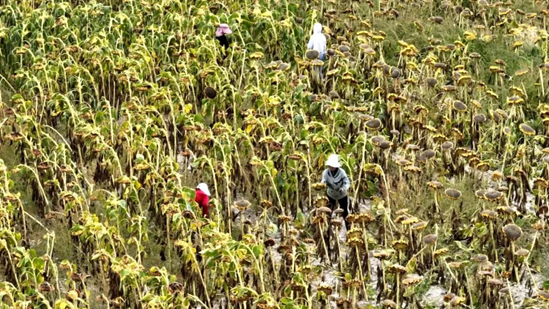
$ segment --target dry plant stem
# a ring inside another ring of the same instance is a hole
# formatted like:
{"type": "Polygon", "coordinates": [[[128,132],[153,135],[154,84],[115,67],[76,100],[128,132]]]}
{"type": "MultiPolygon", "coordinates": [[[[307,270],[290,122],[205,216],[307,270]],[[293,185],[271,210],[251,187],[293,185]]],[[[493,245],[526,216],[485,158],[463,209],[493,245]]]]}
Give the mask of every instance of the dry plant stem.
{"type": "Polygon", "coordinates": [[[4,247],[6,252],[7,252],[9,263],[15,280],[15,284],[18,289],[20,289],[20,286],[17,272],[16,271],[11,254],[6,241],[5,239],[0,239],[0,244],[4,247]]]}
{"type": "Polygon", "coordinates": [[[262,213],[260,218],[262,218],[262,232],[265,237],[267,237],[267,215],[268,209],[266,208],[265,207],[262,213]]]}
{"type": "MultiPolygon", "coordinates": [[[[268,170],[268,173],[271,184],[275,192],[279,206],[282,215],[285,215],[285,210],[282,203],[276,184],[270,170],[268,170]]],[[[267,168],[267,166],[263,163],[262,163],[264,168],[268,169],[267,168]]]]}
{"type": "Polygon", "coordinates": [[[473,299],[470,286],[471,288],[469,277],[467,273],[468,272],[464,270],[465,278],[466,276],[467,290],[469,298],[469,301],[472,306],[473,303],[473,299]]]}
{"type": "Polygon", "coordinates": [[[440,208],[438,202],[438,195],[436,191],[434,193],[434,201],[436,209],[436,215],[439,215],[440,213],[440,208]]]}
{"type": "Polygon", "coordinates": [[[273,252],[272,247],[269,247],[269,250],[270,258],[272,266],[274,278],[275,279],[274,282],[278,282],[278,272],[276,268],[276,264],[275,264],[273,252]]]}
{"type": "Polygon", "coordinates": [[[396,275],[396,300],[397,308],[401,308],[400,305],[400,273],[397,272],[396,275]]]}
{"type": "Polygon", "coordinates": [[[493,252],[495,259],[496,264],[498,261],[498,257],[494,235],[494,231],[493,222],[494,221],[490,220],[489,226],[491,238],[493,248],[493,252]]]}
{"type": "Polygon", "coordinates": [[[321,221],[319,224],[320,236],[322,243],[323,253],[324,257],[325,255],[326,261],[329,261],[329,259],[327,247],[324,237],[324,231],[323,227],[324,225],[321,221]]]}
{"type": "Polygon", "coordinates": [[[526,266],[528,271],[530,275],[531,280],[534,285],[535,289],[538,290],[538,288],[536,280],[534,280],[531,270],[529,266],[528,261],[531,255],[531,252],[533,252],[535,244],[536,243],[539,232],[540,231],[536,231],[534,235],[530,249],[528,254],[524,261],[525,266],[526,266]]]}
{"type": "Polygon", "coordinates": [[[513,296],[511,292],[511,287],[508,279],[507,282],[507,286],[509,293],[508,291],[508,296],[510,300],[511,306],[512,309],[515,309],[515,306],[513,296]]]}
{"type": "Polygon", "coordinates": [[[539,69],[540,82],[541,90],[542,97],[546,96],[545,95],[544,80],[543,76],[542,69],[539,69]]]}
{"type": "Polygon", "coordinates": [[[442,261],[452,277],[455,282],[459,282],[458,280],[450,268],[445,259],[442,259],[442,261]]]}
{"type": "MultiPolygon", "coordinates": [[[[58,270],[57,265],[50,260],[50,263],[54,278],[55,278],[56,287],[56,291],[58,298],[60,295],[60,288],[58,270]]],[[[50,233],[49,231],[48,234],[48,242],[49,246],[48,255],[49,257],[53,256],[53,252],[55,243],[55,232],[50,233]],[[50,236],[51,238],[51,244],[50,241],[50,236]]]]}
{"type": "MultiPolygon", "coordinates": [[[[241,163],[241,159],[240,156],[239,151],[236,151],[234,152],[236,156],[236,161],[240,169],[240,170],[244,170],[241,163]]],[[[251,187],[252,185],[248,177],[248,175],[245,175],[245,180],[247,184],[251,187]]]]}
{"type": "Polygon", "coordinates": [[[408,231],[409,243],[411,247],[412,251],[415,251],[415,245],[413,241],[412,229],[411,226],[408,226],[408,231]]]}
{"type": "MultiPolygon", "coordinates": [[[[229,169],[225,166],[225,162],[223,162],[223,169],[225,177],[225,183],[227,195],[226,199],[227,199],[226,203],[228,204],[226,205],[232,205],[232,196],[230,188],[231,181],[230,180],[229,169]]],[[[228,158],[229,161],[231,157],[226,156],[226,155],[221,144],[220,148],[222,155],[223,158],[228,158]]],[[[227,162],[231,164],[231,161],[227,162]]],[[[233,220],[228,220],[229,222],[233,220]]]]}
{"type": "Polygon", "coordinates": [[[210,300],[208,296],[207,303],[206,305],[201,299],[200,300],[197,296],[190,294],[189,297],[190,298],[196,302],[200,303],[203,306],[207,308],[212,308],[210,304],[210,300]]]}
{"type": "Polygon", "coordinates": [[[406,265],[406,268],[408,268],[409,264],[413,261],[419,256],[422,257],[421,253],[427,248],[429,247],[423,247],[420,251],[413,255],[409,260],[406,265]]]}
{"type": "Polygon", "coordinates": [[[313,200],[312,202],[312,184],[310,170],[311,170],[310,167],[311,158],[310,147],[307,147],[307,158],[306,165],[308,184],[308,193],[309,205],[308,210],[312,209],[313,205],[312,207],[313,200]]]}
{"type": "MultiPolygon", "coordinates": [[[[90,294],[91,293],[84,293],[86,300],[87,307],[90,308],[89,303],[90,305],[90,298],[89,300],[90,294]]],[[[82,281],[83,289],[83,291],[88,291],[85,283],[83,279],[82,281]]]]}
{"type": "Polygon", "coordinates": [[[342,273],[344,268],[344,264],[341,253],[341,248],[339,238],[339,227],[336,226],[335,229],[335,234],[336,242],[338,253],[338,261],[339,269],[342,273]]]}
{"type": "Polygon", "coordinates": [[[359,255],[359,251],[358,247],[355,248],[358,265],[360,278],[365,300],[368,301],[368,297],[364,275],[362,269],[362,263],[359,255]]]}
{"type": "Polygon", "coordinates": [[[354,200],[357,201],[357,199],[358,193],[360,189],[360,185],[362,178],[362,173],[364,166],[365,161],[366,139],[366,133],[364,133],[363,136],[364,140],[363,141],[362,154],[361,161],[359,165],[360,168],[359,169],[358,180],[354,195],[354,200]]]}
{"type": "Polygon", "coordinates": [[[390,202],[389,189],[387,180],[385,172],[383,172],[382,175],[384,183],[386,193],[386,197],[387,207],[390,208],[390,202]]]}
{"type": "Polygon", "coordinates": [[[306,295],[306,297],[308,305],[307,307],[310,309],[314,308],[313,307],[313,302],[312,295],[309,294],[309,290],[308,287],[304,287],[306,295]]]}
{"type": "MultiPolygon", "coordinates": [[[[28,166],[23,164],[21,164],[15,167],[23,169],[24,168],[32,172],[34,175],[35,176],[38,187],[45,201],[46,206],[48,207],[50,206],[50,202],[48,199],[44,189],[40,180],[40,178],[36,171],[28,166]]],[[[4,172],[6,181],[7,181],[7,174],[5,173],[4,172]]],[[[22,202],[18,199],[19,202],[21,203],[22,202]]]]}
{"type": "Polygon", "coordinates": [[[531,281],[534,286],[535,289],[533,290],[538,291],[539,289],[537,283],[534,277],[533,276],[531,269],[527,263],[525,263],[525,266],[529,274],[530,278],[531,281]]]}
{"type": "Polygon", "coordinates": [[[518,273],[515,260],[515,248],[514,241],[511,241],[511,253],[512,257],[511,266],[512,264],[511,268],[514,270],[515,274],[515,278],[517,283],[519,283],[520,282],[518,273]]]}
{"type": "MultiPolygon", "coordinates": [[[[216,175],[212,162],[209,160],[211,159],[207,159],[208,166],[210,167],[210,171],[212,176],[212,180],[214,185],[214,189],[215,188],[219,187],[217,185],[216,175]]],[[[230,206],[225,208],[227,208],[227,220],[226,220],[228,224],[228,232],[230,235],[231,231],[231,224],[232,226],[231,213],[232,209],[230,206]]],[[[216,191],[216,199],[219,200],[219,194],[218,190],[214,190],[216,191]]],[[[219,219],[218,222],[220,219],[219,217],[219,219]]]]}
{"type": "Polygon", "coordinates": [[[245,233],[244,228],[244,210],[240,210],[240,214],[241,228],[241,239],[242,239],[245,233]]]}
{"type": "Polygon", "coordinates": [[[370,280],[371,277],[371,265],[369,255],[369,247],[368,240],[366,234],[366,226],[364,222],[362,222],[363,234],[363,239],[365,246],[365,254],[367,266],[367,275],[370,280]]]}
{"type": "Polygon", "coordinates": [[[292,256],[291,271],[294,272],[295,270],[295,265],[296,259],[295,261],[296,252],[296,248],[294,245],[292,248],[292,256]]]}
{"type": "MultiPolygon", "coordinates": [[[[263,272],[264,274],[263,267],[263,260],[261,257],[255,259],[257,267],[257,271],[259,274],[259,280],[261,284],[261,293],[263,293],[266,291],[265,288],[265,281],[263,278],[263,272]]],[[[249,251],[253,253],[251,249],[252,248],[248,248],[249,251]]]]}
{"type": "MultiPolygon", "coordinates": [[[[168,266],[170,270],[172,269],[171,256],[171,247],[170,228],[170,217],[167,213],[166,218],[166,226],[167,232],[166,230],[167,243],[167,247],[166,247],[168,262],[168,266]]],[[[141,256],[140,251],[140,244],[138,247],[138,255],[137,257],[140,264],[140,257],[141,256]]],[[[140,233],[139,234],[141,239],[141,224],[139,224],[140,233]]]]}
{"type": "Polygon", "coordinates": [[[380,294],[384,293],[387,289],[386,277],[385,273],[385,269],[383,261],[384,260],[380,260],[381,267],[382,283],[383,284],[382,291],[381,290],[380,294]]]}
{"type": "MultiPolygon", "coordinates": [[[[385,210],[384,213],[384,220],[386,220],[389,224],[388,223],[391,238],[393,238],[394,237],[393,230],[398,230],[394,223],[390,217],[390,216],[387,212],[387,210],[385,210]]],[[[389,208],[388,208],[389,210],[391,209],[389,208]]]]}

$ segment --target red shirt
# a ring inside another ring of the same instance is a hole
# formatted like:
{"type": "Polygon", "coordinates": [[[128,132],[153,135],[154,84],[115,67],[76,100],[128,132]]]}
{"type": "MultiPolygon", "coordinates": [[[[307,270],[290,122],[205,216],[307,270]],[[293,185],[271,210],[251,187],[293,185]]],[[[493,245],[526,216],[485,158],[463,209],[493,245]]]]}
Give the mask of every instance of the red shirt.
{"type": "Polygon", "coordinates": [[[194,200],[201,208],[205,217],[209,217],[209,207],[208,205],[209,201],[209,197],[203,192],[200,189],[196,188],[195,192],[195,196],[196,195],[194,200]]]}

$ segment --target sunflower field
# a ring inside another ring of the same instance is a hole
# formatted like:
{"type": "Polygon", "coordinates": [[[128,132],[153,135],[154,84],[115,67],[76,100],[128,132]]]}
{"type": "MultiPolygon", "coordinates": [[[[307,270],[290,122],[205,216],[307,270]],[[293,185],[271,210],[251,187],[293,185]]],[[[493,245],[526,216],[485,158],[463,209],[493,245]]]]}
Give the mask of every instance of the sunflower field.
{"type": "Polygon", "coordinates": [[[232,308],[237,309],[348,308],[549,308],[549,294],[549,2],[545,0],[519,1],[471,0],[222,0],[0,0],[0,308],[42,309],[103,308],[232,308]],[[342,208],[329,208],[322,176],[327,158],[336,153],[350,181],[350,215],[344,221],[342,208]],[[322,24],[328,47],[324,61],[306,46],[317,22],[322,24]],[[194,199],[198,182],[210,186],[209,217],[205,217],[194,199]],[[222,48],[214,35],[219,24],[230,26],[229,49],[222,48]]]}

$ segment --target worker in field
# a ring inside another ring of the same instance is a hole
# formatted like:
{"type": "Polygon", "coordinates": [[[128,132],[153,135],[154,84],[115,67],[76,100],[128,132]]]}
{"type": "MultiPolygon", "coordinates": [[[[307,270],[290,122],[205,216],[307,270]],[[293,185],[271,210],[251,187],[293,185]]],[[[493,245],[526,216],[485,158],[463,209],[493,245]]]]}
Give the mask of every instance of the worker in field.
{"type": "Polygon", "coordinates": [[[222,48],[223,59],[224,58],[225,58],[227,54],[226,53],[229,47],[229,42],[226,36],[226,34],[232,34],[232,30],[229,28],[228,24],[219,24],[216,31],[216,38],[219,42],[222,48]]]}
{"type": "Polygon", "coordinates": [[[350,226],[346,219],[349,213],[348,206],[349,208],[349,199],[347,192],[350,187],[350,181],[345,171],[341,168],[341,164],[339,161],[339,156],[335,154],[331,154],[325,164],[328,168],[325,169],[322,175],[322,183],[325,183],[327,188],[327,195],[329,202],[329,206],[332,210],[335,210],[336,202],[340,205],[338,206],[343,209],[343,216],[347,230],[349,230],[350,226]]]}
{"type": "MultiPolygon", "coordinates": [[[[206,183],[201,183],[196,186],[195,192],[195,196],[194,201],[198,204],[202,211],[202,213],[205,218],[209,218],[209,202],[210,192],[208,187],[206,183]]],[[[197,233],[193,231],[192,234],[193,243],[195,244],[196,254],[196,258],[198,262],[202,262],[202,257],[201,253],[202,249],[200,243],[199,238],[197,233]]]]}
{"type": "MultiPolygon", "coordinates": [[[[204,217],[209,218],[209,202],[210,192],[208,187],[206,183],[201,183],[196,186],[195,192],[195,197],[193,201],[197,203],[201,209],[204,217]]],[[[191,236],[196,247],[196,257],[199,263],[202,259],[200,252],[202,250],[198,244],[198,238],[197,233],[193,231],[191,236]]],[[[164,247],[163,245],[160,254],[161,260],[164,261],[166,260],[166,256],[164,251],[164,247]]],[[[193,213],[191,212],[189,205],[187,209],[189,213],[193,213]]],[[[160,244],[165,245],[164,240],[162,240],[160,244]]]]}
{"type": "MultiPolygon", "coordinates": [[[[323,61],[326,59],[326,50],[327,50],[326,46],[327,42],[326,37],[322,32],[322,25],[319,23],[315,23],[313,27],[313,33],[311,36],[307,45],[308,50],[314,50],[318,51],[319,55],[319,59],[323,61]]],[[[319,72],[321,80],[323,79],[322,68],[323,67],[319,67],[319,72]]]]}
{"type": "Polygon", "coordinates": [[[199,183],[195,190],[195,197],[194,201],[198,204],[202,211],[204,217],[209,218],[209,207],[208,203],[209,203],[210,192],[208,186],[204,183],[199,183]]]}
{"type": "Polygon", "coordinates": [[[319,23],[315,23],[313,27],[313,32],[307,45],[307,48],[311,50],[315,50],[319,52],[319,59],[321,60],[325,60],[326,48],[326,46],[327,42],[326,37],[322,32],[322,25],[319,23]]]}

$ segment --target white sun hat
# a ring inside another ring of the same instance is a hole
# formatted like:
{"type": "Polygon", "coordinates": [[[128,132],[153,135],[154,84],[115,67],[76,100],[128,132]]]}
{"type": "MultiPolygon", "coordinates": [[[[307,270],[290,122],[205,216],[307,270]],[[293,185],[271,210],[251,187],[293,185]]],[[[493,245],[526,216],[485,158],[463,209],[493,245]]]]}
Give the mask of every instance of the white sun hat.
{"type": "Polygon", "coordinates": [[[339,161],[339,157],[337,154],[333,154],[328,157],[328,159],[325,165],[332,167],[338,168],[342,166],[341,165],[339,161]]]}
{"type": "Polygon", "coordinates": [[[203,192],[208,196],[210,196],[210,192],[208,187],[207,184],[203,183],[199,183],[201,184],[198,184],[197,188],[201,190],[203,192]]]}

